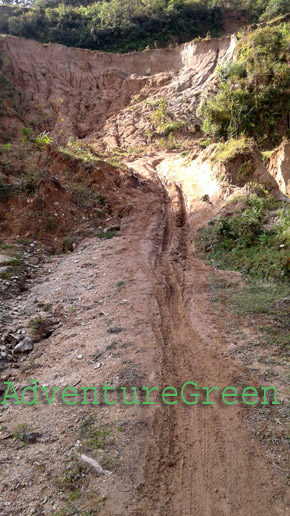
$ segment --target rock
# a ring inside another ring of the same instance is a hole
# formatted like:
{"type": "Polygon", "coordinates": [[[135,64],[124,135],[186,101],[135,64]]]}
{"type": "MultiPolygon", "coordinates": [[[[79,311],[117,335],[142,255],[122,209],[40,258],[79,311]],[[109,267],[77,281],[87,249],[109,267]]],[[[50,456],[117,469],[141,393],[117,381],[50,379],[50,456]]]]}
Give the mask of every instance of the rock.
{"type": "Polygon", "coordinates": [[[20,341],[21,337],[20,335],[15,335],[9,331],[5,333],[4,334],[2,338],[3,342],[10,347],[13,346],[14,346],[20,341]]]}
{"type": "Polygon", "coordinates": [[[118,225],[114,225],[109,227],[108,227],[103,230],[104,232],[105,233],[109,231],[110,232],[116,231],[120,231],[120,226],[118,225]]]}
{"type": "Polygon", "coordinates": [[[39,259],[37,256],[33,256],[28,259],[28,263],[31,265],[38,265],[40,260],[39,259]]]}
{"type": "Polygon", "coordinates": [[[33,350],[33,346],[32,339],[29,337],[25,337],[23,340],[16,345],[13,351],[14,354],[28,352],[33,350]]]}
{"type": "Polygon", "coordinates": [[[0,348],[0,361],[4,361],[13,362],[14,360],[14,359],[11,354],[10,355],[7,349],[4,345],[1,345],[0,348]]]}
{"type": "Polygon", "coordinates": [[[41,437],[41,433],[32,431],[33,432],[30,432],[24,431],[21,437],[21,441],[27,444],[31,444],[36,442],[39,437],[41,437]]]}
{"type": "Polygon", "coordinates": [[[102,466],[93,459],[90,457],[83,454],[78,454],[79,458],[88,465],[92,467],[98,474],[103,475],[107,475],[107,476],[111,475],[111,472],[103,469],[102,466]]]}
{"type": "Polygon", "coordinates": [[[15,262],[15,258],[13,258],[13,257],[2,254],[0,254],[0,264],[6,264],[4,263],[8,264],[13,262],[14,260],[15,262]]]}
{"type": "Polygon", "coordinates": [[[271,175],[277,182],[281,192],[286,195],[290,196],[290,144],[287,140],[287,142],[283,142],[277,150],[273,152],[266,164],[268,170],[271,175]]]}
{"type": "Polygon", "coordinates": [[[5,360],[7,356],[7,351],[6,346],[2,345],[0,345],[0,360],[5,360]]]}
{"type": "MultiPolygon", "coordinates": [[[[51,319],[44,319],[40,321],[42,322],[37,323],[33,333],[33,341],[35,342],[49,338],[52,334],[56,325],[57,325],[59,321],[58,320],[54,318],[49,318],[51,319]]],[[[42,313],[38,313],[40,314],[42,319],[42,313]]],[[[46,316],[45,312],[43,315],[46,316]]]]}

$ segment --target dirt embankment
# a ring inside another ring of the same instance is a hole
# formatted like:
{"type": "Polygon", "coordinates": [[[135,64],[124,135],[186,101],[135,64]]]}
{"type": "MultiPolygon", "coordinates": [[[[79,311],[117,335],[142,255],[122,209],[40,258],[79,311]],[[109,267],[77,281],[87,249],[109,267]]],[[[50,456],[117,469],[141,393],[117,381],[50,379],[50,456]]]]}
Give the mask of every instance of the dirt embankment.
{"type": "Polygon", "coordinates": [[[13,74],[15,86],[19,93],[19,119],[6,117],[4,123],[11,132],[17,134],[21,123],[32,124],[37,128],[51,131],[58,143],[72,136],[88,139],[95,142],[101,140],[104,146],[110,148],[118,146],[143,145],[147,143],[145,131],[149,126],[148,115],[150,108],[149,102],[165,96],[168,101],[170,110],[178,118],[183,118],[193,124],[196,120],[196,108],[200,101],[201,95],[205,95],[212,82],[216,66],[233,55],[236,38],[230,37],[189,43],[174,49],[162,49],[119,55],[68,48],[61,45],[43,45],[23,38],[7,37],[1,42],[1,48],[5,55],[4,72],[8,70],[13,74]]]}

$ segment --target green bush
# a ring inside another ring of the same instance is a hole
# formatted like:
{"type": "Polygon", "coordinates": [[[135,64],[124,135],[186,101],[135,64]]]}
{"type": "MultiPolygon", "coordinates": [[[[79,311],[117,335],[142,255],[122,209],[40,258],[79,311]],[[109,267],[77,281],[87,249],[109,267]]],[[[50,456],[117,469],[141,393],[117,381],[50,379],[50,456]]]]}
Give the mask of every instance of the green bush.
{"type": "Polygon", "coordinates": [[[8,5],[0,5],[0,32],[35,39],[44,43],[48,42],[61,43],[69,46],[117,52],[126,52],[132,50],[142,50],[146,48],[186,42],[198,37],[215,36],[221,35],[224,30],[224,21],[226,13],[235,11],[237,16],[241,13],[247,16],[249,22],[256,22],[264,13],[264,20],[290,11],[289,0],[151,0],[144,0],[137,2],[129,0],[32,0],[27,7],[23,7],[8,5]]]}
{"type": "Polygon", "coordinates": [[[208,225],[199,230],[198,243],[199,248],[210,260],[211,264],[224,269],[237,270],[257,278],[271,279],[290,282],[290,209],[288,204],[276,201],[267,193],[263,198],[253,194],[249,199],[240,200],[241,207],[233,216],[212,220],[208,225]]]}
{"type": "Polygon", "coordinates": [[[290,12],[290,0],[271,0],[268,3],[265,13],[261,16],[260,20],[263,21],[267,21],[273,18],[286,14],[290,12]]]}
{"type": "Polygon", "coordinates": [[[278,140],[278,128],[282,118],[290,112],[290,24],[283,24],[276,27],[267,26],[250,33],[245,34],[238,44],[236,51],[236,62],[225,65],[217,71],[218,91],[216,95],[208,100],[201,110],[200,114],[203,119],[203,128],[205,132],[216,137],[231,138],[236,138],[243,134],[258,137],[262,140],[276,144],[278,140]]]}
{"type": "Polygon", "coordinates": [[[239,155],[242,155],[247,153],[251,153],[254,147],[254,140],[249,138],[249,139],[242,135],[239,139],[232,138],[225,142],[220,142],[217,146],[212,156],[211,157],[212,161],[216,161],[223,162],[227,160],[232,159],[239,155]]]}
{"type": "Polygon", "coordinates": [[[125,52],[133,50],[142,50],[148,47],[162,46],[171,43],[182,43],[200,36],[204,37],[209,33],[214,36],[222,33],[223,27],[221,7],[194,0],[145,0],[141,2],[135,3],[130,0],[103,0],[96,2],[77,1],[60,3],[58,2],[36,1],[31,8],[21,12],[12,12],[6,23],[9,34],[35,39],[44,43],[49,42],[61,43],[70,46],[117,52],[125,52]]]}
{"type": "Polygon", "coordinates": [[[8,200],[8,198],[14,195],[17,190],[16,186],[10,183],[5,182],[4,180],[0,178],[0,202],[2,202],[8,200]]]}

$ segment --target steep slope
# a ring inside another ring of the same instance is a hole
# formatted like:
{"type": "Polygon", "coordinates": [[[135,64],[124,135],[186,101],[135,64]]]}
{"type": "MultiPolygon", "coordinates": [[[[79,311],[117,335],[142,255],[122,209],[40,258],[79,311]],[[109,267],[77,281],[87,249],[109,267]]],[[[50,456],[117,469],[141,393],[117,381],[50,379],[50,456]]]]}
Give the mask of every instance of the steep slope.
{"type": "Polygon", "coordinates": [[[12,380],[18,392],[35,377],[39,386],[60,387],[75,386],[81,401],[83,387],[96,386],[101,400],[105,380],[117,389],[109,395],[109,401],[120,400],[117,405],[107,406],[103,401],[98,406],[86,405],[64,406],[59,396],[50,407],[39,393],[39,406],[8,406],[1,414],[1,463],[5,465],[4,486],[0,493],[1,515],[8,516],[28,515],[32,510],[36,515],[67,514],[79,515],[98,514],[106,516],[226,516],[285,516],[289,507],[286,490],[287,455],[258,442],[247,426],[247,419],[255,416],[256,407],[222,406],[217,395],[212,396],[217,404],[210,406],[179,404],[167,407],[158,396],[150,396],[157,404],[152,406],[123,405],[120,387],[127,387],[127,400],[132,400],[131,387],[136,386],[140,396],[142,386],[163,388],[171,385],[179,391],[186,381],[198,382],[199,387],[206,386],[223,388],[231,384],[241,389],[249,385],[259,388],[261,379],[251,374],[246,367],[230,356],[225,312],[213,305],[210,296],[210,268],[194,257],[192,239],[200,222],[213,217],[219,208],[219,200],[215,199],[215,206],[205,205],[200,199],[213,185],[198,174],[191,171],[189,181],[184,159],[164,154],[151,159],[145,158],[131,163],[142,182],[128,203],[134,202],[138,209],[123,220],[120,237],[106,242],[88,238],[70,255],[55,259],[43,267],[41,277],[21,299],[6,304],[7,313],[12,310],[18,324],[29,332],[29,321],[57,317],[58,324],[50,337],[35,344],[35,349],[23,363],[10,363],[1,378],[12,380]],[[110,471],[110,475],[100,475],[79,460],[79,450],[110,471]]]}
{"type": "MultiPolygon", "coordinates": [[[[249,345],[256,350],[255,334],[221,305],[213,305],[210,276],[219,274],[196,257],[194,239],[198,227],[221,212],[225,195],[218,173],[228,174],[227,194],[234,190],[235,161],[216,172],[210,159],[211,147],[202,153],[198,143],[183,155],[166,150],[125,159],[123,168],[113,166],[91,154],[92,161],[63,157],[55,147],[73,137],[82,139],[103,150],[147,144],[152,122],[152,108],[160,98],[165,98],[173,120],[184,120],[189,127],[197,123],[196,108],[214,85],[214,71],[219,64],[233,56],[236,40],[235,36],[218,40],[196,41],[175,49],[149,51],[121,56],[35,43],[27,40],[8,37],[1,41],[2,70],[14,79],[17,99],[14,110],[2,117],[4,132],[15,131],[13,141],[18,139],[23,125],[50,131],[54,143],[48,151],[39,149],[38,163],[55,179],[72,176],[78,185],[107,196],[114,206],[102,222],[105,230],[71,247],[69,254],[47,258],[17,297],[12,295],[0,304],[3,333],[1,348],[1,395],[5,392],[4,381],[13,381],[18,393],[34,379],[45,389],[73,387],[82,401],[82,388],[97,387],[101,403],[87,402],[65,406],[59,396],[50,406],[41,393],[38,406],[16,406],[10,398],[8,405],[1,406],[0,427],[2,489],[0,493],[0,511],[3,516],[70,516],[285,516],[290,508],[287,487],[288,456],[283,441],[259,442],[255,414],[267,423],[276,419],[286,436],[285,423],[273,407],[245,407],[240,398],[236,406],[225,406],[216,392],[211,395],[216,404],[187,406],[180,401],[176,405],[168,406],[156,395],[156,405],[124,404],[122,400],[124,386],[131,401],[133,386],[142,400],[142,387],[175,387],[179,392],[185,382],[198,382],[199,388],[235,386],[240,392],[247,386],[271,385],[271,379],[260,376],[251,362],[244,362],[231,355],[235,328],[249,332],[249,345]],[[32,337],[33,349],[18,356],[15,345],[24,335],[32,337]],[[120,403],[108,406],[102,396],[104,381],[110,385],[120,403]],[[99,464],[84,462],[81,453],[99,464]]],[[[66,195],[67,211],[63,212],[64,223],[87,224],[97,207],[90,205],[77,216],[66,195]]],[[[54,212],[60,210],[62,201],[53,191],[48,201],[54,212]]],[[[42,180],[38,212],[42,209],[46,190],[42,180]]],[[[230,280],[238,287],[241,277],[233,273],[230,280]]],[[[281,415],[286,409],[287,400],[281,399],[281,415]]],[[[8,167],[6,180],[16,172],[8,167]]],[[[258,178],[268,176],[263,166],[258,178]]],[[[276,192],[277,184],[271,180],[270,184],[276,192]]],[[[22,202],[31,205],[28,195],[22,202]]],[[[11,214],[17,223],[17,211],[11,214]]],[[[24,175],[30,168],[26,161],[24,175]]],[[[31,221],[37,213],[30,211],[31,221]]]]}
{"type": "MultiPolygon", "coordinates": [[[[205,95],[212,83],[216,66],[232,56],[236,41],[234,36],[221,39],[195,41],[174,49],[160,49],[122,55],[111,54],[68,48],[61,45],[42,45],[23,38],[5,37],[0,46],[8,58],[3,71],[9,70],[13,74],[15,87],[19,90],[20,121],[27,123],[32,122],[35,126],[51,131],[59,143],[72,136],[95,142],[101,139],[105,147],[112,148],[118,146],[127,147],[133,144],[146,144],[147,140],[145,130],[150,126],[150,101],[165,96],[174,117],[186,120],[192,126],[196,121],[196,108],[201,95],[205,95]]],[[[14,120],[7,117],[4,122],[10,128],[18,123],[14,120]]]]}

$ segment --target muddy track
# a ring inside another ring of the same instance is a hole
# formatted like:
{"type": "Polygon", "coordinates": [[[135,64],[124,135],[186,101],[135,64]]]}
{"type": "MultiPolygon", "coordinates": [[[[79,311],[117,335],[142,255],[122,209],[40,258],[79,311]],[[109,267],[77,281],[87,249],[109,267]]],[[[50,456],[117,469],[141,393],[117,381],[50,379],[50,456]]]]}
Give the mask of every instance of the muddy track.
{"type": "MultiPolygon", "coordinates": [[[[26,363],[5,372],[6,378],[13,378],[19,391],[34,377],[40,385],[64,387],[78,385],[101,387],[109,378],[116,387],[136,385],[158,386],[160,391],[168,385],[179,391],[186,381],[198,382],[199,387],[206,386],[223,388],[231,385],[240,390],[259,381],[239,362],[230,357],[223,318],[227,309],[210,300],[210,268],[195,257],[192,239],[196,228],[214,216],[219,208],[215,200],[211,206],[200,201],[209,184],[201,173],[182,168],[182,160],[168,152],[130,162],[140,179],[127,191],[128,215],[123,220],[119,238],[108,240],[88,238],[72,252],[44,265],[42,274],[17,303],[11,302],[10,308],[14,323],[18,320],[28,329],[29,322],[37,316],[47,318],[46,306],[55,307],[57,317],[61,314],[60,324],[51,337],[38,343],[26,363]],[[12,314],[16,307],[21,316],[12,314]],[[101,351],[100,362],[94,361],[101,351]]],[[[65,408],[60,402],[51,407],[44,403],[26,408],[10,406],[0,414],[0,459],[5,476],[0,496],[0,516],[27,516],[31,514],[50,516],[54,514],[87,514],[92,511],[107,516],[287,516],[289,507],[285,493],[286,476],[283,462],[274,465],[270,447],[253,438],[254,422],[251,430],[245,425],[257,407],[227,406],[219,404],[208,406],[183,404],[179,396],[178,405],[166,406],[160,399],[154,406],[90,405],[77,405],[65,408]],[[67,484],[63,481],[68,459],[75,450],[75,442],[81,443],[85,452],[112,471],[112,475],[105,478],[88,469],[74,485],[82,491],[76,510],[70,504],[67,484]],[[82,430],[86,421],[93,421],[93,428],[110,428],[110,439],[100,450],[85,444],[82,430]],[[12,437],[22,424],[42,431],[42,436],[32,446],[24,446],[12,437]]]]}
{"type": "MultiPolygon", "coordinates": [[[[275,498],[279,490],[273,481],[273,476],[256,443],[252,442],[243,423],[241,409],[234,407],[224,407],[218,404],[210,406],[187,406],[179,403],[173,406],[158,405],[152,424],[150,444],[147,449],[143,483],[139,491],[139,499],[142,515],[165,516],[271,516],[285,514],[285,509],[275,498]]],[[[221,323],[217,333],[216,322],[203,295],[206,272],[202,275],[198,264],[194,260],[188,244],[192,229],[189,225],[181,186],[175,182],[161,183],[159,178],[155,175],[158,190],[157,201],[159,205],[159,245],[155,252],[150,272],[154,286],[154,295],[158,306],[159,318],[153,318],[151,322],[159,349],[158,379],[160,387],[173,386],[179,390],[186,381],[198,381],[200,386],[218,386],[222,388],[243,381],[242,373],[231,359],[226,360],[219,354],[221,323]],[[204,333],[203,320],[208,322],[204,333]]]]}

